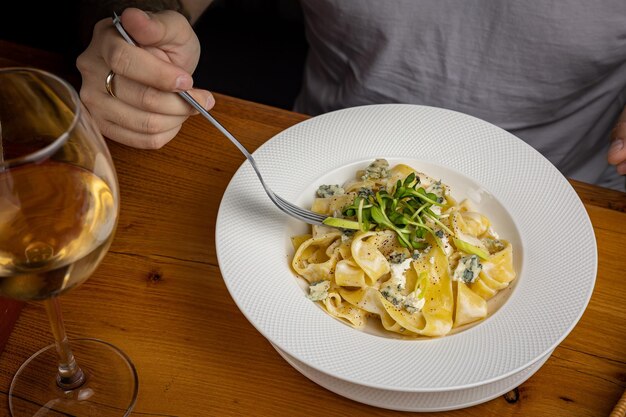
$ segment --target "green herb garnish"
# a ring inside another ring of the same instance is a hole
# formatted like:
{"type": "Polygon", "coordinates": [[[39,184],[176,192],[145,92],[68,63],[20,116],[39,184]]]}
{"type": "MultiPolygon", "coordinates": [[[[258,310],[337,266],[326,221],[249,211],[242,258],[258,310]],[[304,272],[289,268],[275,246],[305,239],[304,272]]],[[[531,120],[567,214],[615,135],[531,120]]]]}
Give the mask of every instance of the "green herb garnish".
{"type": "Polygon", "coordinates": [[[380,190],[374,193],[369,190],[361,190],[351,205],[345,207],[342,214],[348,219],[352,219],[351,227],[358,223],[358,230],[366,231],[371,230],[393,230],[396,234],[401,246],[411,249],[423,249],[429,245],[425,240],[426,233],[431,234],[439,247],[443,248],[443,244],[436,231],[425,223],[429,222],[437,226],[450,235],[455,234],[439,220],[440,216],[430,209],[434,206],[444,207],[444,205],[436,194],[427,192],[420,184],[420,179],[412,172],[403,181],[398,180],[392,195],[385,190],[380,190]]]}
{"type": "Polygon", "coordinates": [[[484,260],[489,260],[489,254],[483,250],[469,243],[455,237],[454,236],[453,241],[457,249],[464,252],[477,256],[484,260]]]}

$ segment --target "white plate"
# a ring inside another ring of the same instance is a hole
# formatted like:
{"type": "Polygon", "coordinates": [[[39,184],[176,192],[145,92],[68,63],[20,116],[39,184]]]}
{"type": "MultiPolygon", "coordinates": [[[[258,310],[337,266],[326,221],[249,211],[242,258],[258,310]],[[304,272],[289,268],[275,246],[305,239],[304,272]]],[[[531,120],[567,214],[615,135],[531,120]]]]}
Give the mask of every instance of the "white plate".
{"type": "Polygon", "coordinates": [[[248,161],[242,165],[229,184],[221,202],[216,225],[216,248],[222,275],[232,297],[248,320],[271,342],[296,359],[320,372],[351,383],[384,390],[411,392],[457,391],[499,381],[520,372],[547,355],[569,334],[585,310],[594,286],[597,267],[597,250],[592,226],[582,203],[568,182],[549,161],[528,145],[507,132],[479,119],[453,111],[417,105],[390,104],[357,107],[324,114],[296,125],[275,136],[256,151],[254,157],[268,184],[279,196],[306,206],[311,202],[314,191],[319,184],[340,182],[355,165],[363,166],[380,156],[393,163],[405,161],[450,185],[452,195],[458,199],[469,198],[493,221],[495,230],[513,242],[515,264],[518,274],[513,291],[508,291],[504,305],[488,318],[470,329],[446,337],[426,340],[401,340],[353,329],[326,314],[314,303],[305,298],[301,280],[290,269],[292,250],[289,238],[305,226],[283,214],[269,201],[248,161]]]}
{"type": "Polygon", "coordinates": [[[508,392],[522,384],[538,371],[549,358],[552,351],[529,367],[513,375],[495,382],[471,388],[454,391],[432,392],[407,392],[391,391],[366,387],[341,380],[320,372],[300,362],[274,346],[277,351],[288,363],[305,376],[317,384],[337,394],[358,402],[377,407],[400,411],[421,412],[433,412],[460,409],[480,404],[491,400],[508,392]]]}

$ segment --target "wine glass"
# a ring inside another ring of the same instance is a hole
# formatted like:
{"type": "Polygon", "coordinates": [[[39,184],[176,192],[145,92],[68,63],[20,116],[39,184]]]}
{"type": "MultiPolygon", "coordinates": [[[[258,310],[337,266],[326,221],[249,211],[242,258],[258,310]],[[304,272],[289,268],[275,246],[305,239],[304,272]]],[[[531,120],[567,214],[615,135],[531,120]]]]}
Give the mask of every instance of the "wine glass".
{"type": "Polygon", "coordinates": [[[55,343],[38,351],[21,366],[12,380],[9,393],[9,408],[13,416],[45,416],[49,415],[96,416],[128,415],[136,402],[138,383],[135,367],[123,352],[109,343],[96,339],[74,339],[70,345],[64,328],[59,301],[60,295],[84,282],[95,270],[108,250],[115,232],[119,210],[118,182],[111,157],[105,142],[72,86],[54,75],[34,68],[0,68],[0,296],[26,301],[42,300],[48,314],[55,343]]]}

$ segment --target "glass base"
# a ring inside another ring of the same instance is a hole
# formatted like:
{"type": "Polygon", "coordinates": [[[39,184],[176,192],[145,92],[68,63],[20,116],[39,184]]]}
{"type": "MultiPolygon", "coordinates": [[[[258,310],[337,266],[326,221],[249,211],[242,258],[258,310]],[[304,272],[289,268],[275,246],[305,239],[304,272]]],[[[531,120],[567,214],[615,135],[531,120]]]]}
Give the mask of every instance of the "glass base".
{"type": "Polygon", "coordinates": [[[9,407],[13,417],[29,416],[34,417],[67,415],[72,416],[128,416],[135,405],[138,391],[138,378],[134,365],[122,351],[109,343],[96,339],[71,339],[70,345],[77,363],[86,376],[85,382],[77,388],[70,390],[63,390],[57,384],[57,370],[58,357],[54,344],[43,348],[28,359],[19,369],[13,379],[9,392],[9,407]]]}

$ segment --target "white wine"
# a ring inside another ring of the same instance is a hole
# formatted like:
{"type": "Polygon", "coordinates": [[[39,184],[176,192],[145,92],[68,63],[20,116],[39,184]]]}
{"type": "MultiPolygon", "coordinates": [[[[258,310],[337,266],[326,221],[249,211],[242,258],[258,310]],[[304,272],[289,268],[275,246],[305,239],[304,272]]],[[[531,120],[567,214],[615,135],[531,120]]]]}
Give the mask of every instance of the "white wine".
{"type": "Polygon", "coordinates": [[[54,162],[45,162],[12,168],[0,173],[0,295],[21,300],[43,299],[65,292],[86,280],[96,267],[108,249],[114,234],[118,212],[117,201],[111,189],[106,182],[86,169],[66,163],[54,162]]]}

